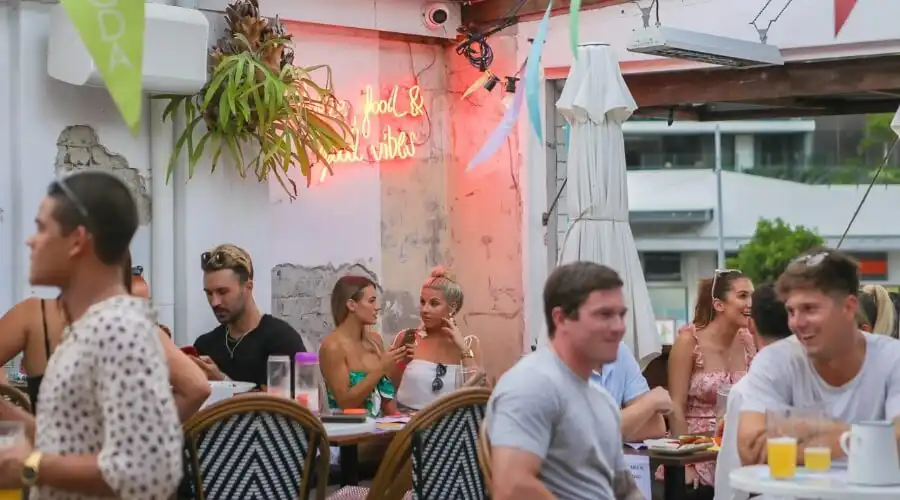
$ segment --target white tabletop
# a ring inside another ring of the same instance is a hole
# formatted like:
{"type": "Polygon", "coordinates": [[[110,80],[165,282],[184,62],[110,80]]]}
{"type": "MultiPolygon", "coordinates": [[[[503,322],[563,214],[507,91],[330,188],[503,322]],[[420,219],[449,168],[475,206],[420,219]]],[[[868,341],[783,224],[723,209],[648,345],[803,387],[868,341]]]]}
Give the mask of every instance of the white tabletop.
{"type": "Polygon", "coordinates": [[[846,482],[846,468],[834,468],[826,473],[812,473],[799,466],[794,480],[775,480],[770,477],[768,465],[756,465],[738,468],[729,474],[730,484],[733,489],[751,493],[826,500],[846,500],[852,497],[855,500],[895,500],[900,498],[900,486],[879,487],[854,485],[846,482]]]}

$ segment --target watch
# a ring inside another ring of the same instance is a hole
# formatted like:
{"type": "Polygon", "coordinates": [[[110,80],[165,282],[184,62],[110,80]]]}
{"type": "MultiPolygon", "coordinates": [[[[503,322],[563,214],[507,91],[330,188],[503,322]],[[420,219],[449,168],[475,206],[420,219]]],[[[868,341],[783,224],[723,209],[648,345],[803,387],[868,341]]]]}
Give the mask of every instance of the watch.
{"type": "Polygon", "coordinates": [[[23,469],[21,475],[21,480],[24,486],[31,487],[35,485],[37,481],[39,468],[42,457],[42,453],[38,451],[34,451],[23,461],[23,469]]]}

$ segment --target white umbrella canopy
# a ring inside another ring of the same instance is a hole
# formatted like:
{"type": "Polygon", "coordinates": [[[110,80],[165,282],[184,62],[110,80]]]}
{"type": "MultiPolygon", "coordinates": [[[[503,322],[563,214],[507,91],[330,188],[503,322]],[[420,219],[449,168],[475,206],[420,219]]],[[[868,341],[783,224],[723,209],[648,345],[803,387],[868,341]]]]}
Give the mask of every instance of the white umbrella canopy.
{"type": "Polygon", "coordinates": [[[598,44],[579,45],[577,59],[571,69],[556,107],[570,125],[567,164],[566,202],[571,221],[562,244],[560,263],[582,260],[598,262],[617,271],[625,284],[624,291],[628,308],[626,342],[643,367],[661,353],[661,345],[647,288],[633,236],[628,220],[628,196],[626,166],[622,125],[632,114],[637,106],[622,76],[617,58],[612,48],[598,44]]]}

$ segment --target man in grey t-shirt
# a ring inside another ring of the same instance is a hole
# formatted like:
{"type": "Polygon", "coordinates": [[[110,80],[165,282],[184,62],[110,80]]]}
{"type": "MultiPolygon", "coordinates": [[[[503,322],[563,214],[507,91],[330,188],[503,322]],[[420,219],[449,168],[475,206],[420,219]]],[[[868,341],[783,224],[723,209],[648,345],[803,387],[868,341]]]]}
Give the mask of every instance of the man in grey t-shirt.
{"type": "Polygon", "coordinates": [[[577,262],[557,268],[548,279],[544,291],[544,307],[551,344],[523,359],[500,379],[489,402],[487,420],[489,440],[492,448],[493,498],[500,500],[530,498],[560,498],[568,500],[643,499],[624,461],[619,409],[606,390],[589,384],[592,371],[614,360],[625,331],[624,316],[626,312],[621,280],[613,269],[590,262],[577,262]]]}

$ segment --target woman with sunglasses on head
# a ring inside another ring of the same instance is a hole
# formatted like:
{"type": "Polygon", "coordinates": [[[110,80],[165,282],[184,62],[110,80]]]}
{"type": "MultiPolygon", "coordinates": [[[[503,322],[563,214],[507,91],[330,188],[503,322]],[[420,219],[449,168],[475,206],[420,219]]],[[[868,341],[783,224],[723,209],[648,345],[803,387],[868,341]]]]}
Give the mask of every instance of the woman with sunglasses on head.
{"type": "MultiPolygon", "coordinates": [[[[669,419],[671,436],[677,437],[681,435],[715,432],[717,422],[717,394],[720,387],[733,385],[745,375],[757,350],[753,335],[749,332],[753,284],[740,270],[717,270],[712,278],[703,279],[699,284],[692,323],[681,328],[670,353],[668,364],[668,388],[674,404],[674,410],[669,419]]],[[[704,489],[699,496],[712,498],[715,474],[715,462],[685,466],[685,481],[688,486],[704,489]]]]}
{"type": "Polygon", "coordinates": [[[485,374],[479,367],[482,357],[478,338],[473,335],[463,336],[454,317],[462,307],[464,296],[462,288],[453,278],[449,271],[441,267],[436,267],[424,283],[420,294],[420,310],[421,324],[418,328],[401,331],[394,337],[393,348],[407,348],[407,358],[398,365],[392,377],[398,388],[397,401],[401,409],[420,410],[434,400],[463,386],[475,386],[484,382],[485,374]],[[460,384],[459,378],[462,373],[468,378],[460,384]]]}
{"type": "MultiPolygon", "coordinates": [[[[43,374],[49,359],[56,347],[61,342],[65,328],[69,322],[63,307],[62,296],[52,299],[33,297],[23,300],[8,311],[0,320],[0,362],[4,364],[21,352],[23,353],[22,365],[26,374],[27,392],[32,405],[32,410],[36,411],[43,374]]],[[[160,339],[163,343],[169,366],[169,375],[180,417],[184,421],[196,412],[209,395],[210,389],[203,375],[184,354],[179,351],[165,334],[161,332],[160,339]]],[[[130,257],[123,265],[123,279],[127,289],[131,289],[132,275],[130,257]]],[[[4,406],[0,411],[0,420],[4,419],[3,412],[9,409],[4,406]]]]}
{"type": "Polygon", "coordinates": [[[396,413],[395,390],[390,377],[397,364],[407,354],[404,347],[386,350],[380,334],[368,331],[369,327],[376,324],[378,313],[376,283],[367,277],[348,275],[337,280],[331,296],[331,309],[336,329],[324,338],[319,349],[320,364],[327,391],[328,407],[334,409],[365,409],[369,416],[374,417],[396,413]]]}

